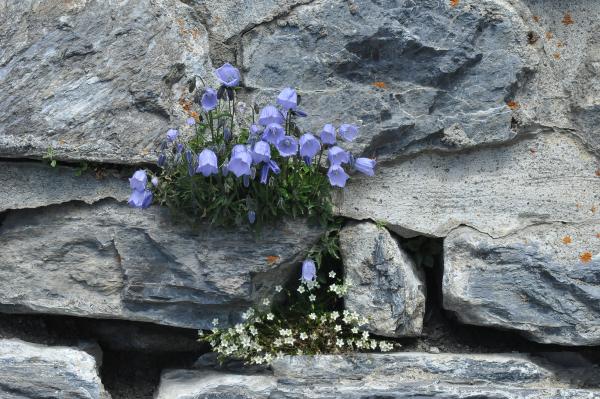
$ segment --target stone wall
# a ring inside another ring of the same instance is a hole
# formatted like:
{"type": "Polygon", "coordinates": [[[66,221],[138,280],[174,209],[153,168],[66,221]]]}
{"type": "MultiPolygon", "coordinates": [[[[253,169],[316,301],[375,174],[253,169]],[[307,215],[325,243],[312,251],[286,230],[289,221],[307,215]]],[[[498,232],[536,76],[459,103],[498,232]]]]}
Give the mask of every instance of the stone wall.
{"type": "MultiPolygon", "coordinates": [[[[244,101],[262,103],[285,86],[297,86],[310,119],[303,127],[316,132],[325,123],[353,122],[361,126],[360,138],[346,147],[358,155],[378,158],[378,168],[375,178],[353,177],[348,187],[335,195],[336,213],[349,221],[342,234],[345,274],[357,287],[346,296],[347,307],[377,315],[369,329],[390,337],[427,336],[426,299],[436,292],[431,276],[439,276],[441,300],[427,302],[458,324],[516,332],[532,342],[573,347],[600,345],[600,6],[595,0],[346,0],[153,0],[106,2],[94,0],[25,0],[0,3],[0,307],[1,312],[128,320],[188,328],[208,328],[214,316],[233,324],[247,307],[260,301],[273,286],[291,279],[301,258],[323,231],[302,223],[283,222],[259,240],[246,231],[201,227],[195,231],[172,222],[161,208],[137,212],[123,204],[128,195],[124,169],[155,162],[157,145],[168,128],[184,125],[191,88],[200,83],[198,76],[213,84],[212,70],[226,60],[241,67],[244,101]],[[407,240],[417,237],[443,240],[443,264],[426,264],[427,250],[407,250],[407,240]],[[60,166],[53,168],[41,160],[51,147],[60,166]],[[93,165],[78,177],[77,165],[93,165]]],[[[573,392],[568,385],[544,382],[527,388],[535,393],[492,387],[486,397],[596,397],[594,392],[573,392]]],[[[93,372],[94,361],[85,358],[85,390],[70,397],[102,397],[106,394],[93,372]]],[[[15,382],[12,352],[32,351],[26,344],[1,341],[0,372],[7,369],[15,382]]],[[[289,398],[307,394],[293,385],[282,388],[270,375],[255,383],[262,393],[282,389],[289,398]]],[[[216,380],[239,384],[239,377],[216,377],[211,373],[184,377],[202,384],[216,380]]],[[[442,386],[437,397],[464,397],[479,391],[442,386]]],[[[176,387],[171,374],[165,374],[159,396],[176,387]]],[[[59,354],[44,348],[41,370],[59,354]]],[[[398,398],[397,386],[380,391],[398,398]]],[[[324,387],[314,397],[330,395],[324,387]]],[[[73,384],[73,375],[58,384],[73,384]]],[[[348,395],[361,395],[349,385],[348,395]]]]}

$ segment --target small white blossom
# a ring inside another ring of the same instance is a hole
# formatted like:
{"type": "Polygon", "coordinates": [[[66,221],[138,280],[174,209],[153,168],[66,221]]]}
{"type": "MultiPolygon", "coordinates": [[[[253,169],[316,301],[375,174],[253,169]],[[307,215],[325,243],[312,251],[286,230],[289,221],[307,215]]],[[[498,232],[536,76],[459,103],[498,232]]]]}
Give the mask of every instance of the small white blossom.
{"type": "Polygon", "coordinates": [[[263,301],[263,305],[268,306],[270,305],[270,300],[269,298],[265,298],[263,301]]]}
{"type": "Polygon", "coordinates": [[[275,287],[275,291],[279,293],[280,292],[281,292],[283,288],[282,287],[281,285],[278,285],[275,287]]]}
{"type": "Polygon", "coordinates": [[[354,334],[358,334],[359,330],[357,327],[353,327],[351,330],[352,333],[354,334]]]}
{"type": "Polygon", "coordinates": [[[393,344],[390,343],[385,341],[380,341],[379,344],[380,350],[383,352],[387,352],[392,350],[393,348],[393,344]]]}
{"type": "Polygon", "coordinates": [[[329,273],[329,277],[331,278],[335,278],[336,274],[335,271],[330,271],[329,273]]]}
{"type": "Polygon", "coordinates": [[[367,331],[363,331],[362,336],[362,338],[366,340],[369,339],[369,332],[367,331]]]}
{"type": "Polygon", "coordinates": [[[335,311],[334,311],[330,313],[330,316],[331,320],[335,320],[340,316],[339,312],[335,311]]]}
{"type": "Polygon", "coordinates": [[[300,285],[297,290],[300,293],[304,293],[305,291],[305,289],[303,285],[300,285]]]}
{"type": "Polygon", "coordinates": [[[308,318],[312,320],[316,320],[317,319],[317,315],[314,313],[310,313],[308,316],[308,318]]]}
{"type": "Polygon", "coordinates": [[[336,332],[340,332],[342,329],[342,327],[341,326],[336,324],[334,327],[334,329],[336,332]]]}
{"type": "Polygon", "coordinates": [[[300,333],[299,337],[301,340],[305,340],[309,337],[308,336],[305,332],[301,332],[303,333],[300,333]]]}
{"type": "Polygon", "coordinates": [[[272,321],[274,319],[274,315],[273,313],[269,313],[266,315],[266,319],[270,321],[272,321]]]}
{"type": "Polygon", "coordinates": [[[344,345],[344,340],[340,338],[339,337],[336,341],[336,346],[341,347],[344,345]]]}
{"type": "Polygon", "coordinates": [[[212,324],[213,326],[217,326],[219,324],[219,320],[216,318],[212,320],[212,324]]]}
{"type": "Polygon", "coordinates": [[[312,295],[309,295],[309,299],[312,303],[313,302],[316,300],[316,296],[314,294],[310,294],[312,295]]]}
{"type": "Polygon", "coordinates": [[[284,343],[288,345],[293,345],[295,341],[295,340],[292,336],[288,337],[284,339],[284,343]]]}

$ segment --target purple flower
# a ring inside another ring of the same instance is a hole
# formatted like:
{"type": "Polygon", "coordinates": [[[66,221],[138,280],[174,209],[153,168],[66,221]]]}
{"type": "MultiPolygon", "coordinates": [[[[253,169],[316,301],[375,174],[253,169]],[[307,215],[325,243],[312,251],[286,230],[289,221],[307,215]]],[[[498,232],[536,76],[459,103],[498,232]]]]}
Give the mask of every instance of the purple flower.
{"type": "Polygon", "coordinates": [[[358,171],[366,175],[370,176],[374,176],[374,169],[376,165],[376,161],[368,158],[357,158],[354,163],[354,168],[358,171]]]}
{"type": "Polygon", "coordinates": [[[256,213],[252,210],[248,212],[248,219],[250,224],[254,224],[256,219],[256,213]]]}
{"type": "Polygon", "coordinates": [[[262,129],[259,125],[253,124],[252,124],[249,130],[251,135],[258,135],[262,130],[262,129]]]}
{"type": "Polygon", "coordinates": [[[300,137],[299,144],[300,142],[300,155],[303,159],[306,158],[312,159],[317,153],[321,148],[320,142],[310,133],[306,133],[300,137]]]}
{"type": "Polygon", "coordinates": [[[260,112],[258,121],[260,125],[266,126],[275,123],[281,125],[284,123],[284,117],[281,113],[275,106],[271,105],[266,105],[260,112]]]}
{"type": "Polygon", "coordinates": [[[140,192],[145,190],[146,189],[147,181],[147,175],[145,170],[137,170],[129,180],[131,189],[133,190],[140,191],[140,192]]]}
{"type": "Polygon", "coordinates": [[[348,152],[337,146],[333,146],[335,147],[330,148],[328,152],[328,158],[331,165],[339,165],[343,163],[348,163],[350,159],[349,154],[348,152]]]}
{"type": "Polygon", "coordinates": [[[182,143],[178,143],[176,148],[177,154],[180,154],[182,151],[184,147],[182,143]]]}
{"type": "Polygon", "coordinates": [[[186,120],[186,124],[189,126],[194,126],[196,123],[195,119],[192,117],[191,117],[186,120]]]}
{"type": "Polygon", "coordinates": [[[198,156],[198,165],[196,169],[196,173],[200,173],[204,176],[207,177],[213,174],[218,174],[217,156],[212,150],[208,149],[204,149],[198,156]]]}
{"type": "Polygon", "coordinates": [[[323,129],[320,135],[321,140],[323,144],[334,145],[336,142],[336,135],[334,126],[330,124],[325,124],[327,125],[324,125],[323,129]]]}
{"type": "Polygon", "coordinates": [[[240,79],[240,75],[239,70],[228,63],[226,63],[216,70],[215,74],[217,78],[224,86],[229,87],[233,87],[238,85],[240,79]]]}
{"type": "Polygon", "coordinates": [[[298,142],[294,137],[290,136],[284,136],[279,139],[276,146],[281,156],[285,157],[294,156],[298,151],[298,142]]]}
{"type": "Polygon", "coordinates": [[[139,190],[133,190],[128,202],[129,205],[136,208],[141,208],[143,209],[149,207],[152,202],[153,196],[152,192],[149,190],[137,191],[139,190]]]}
{"type": "Polygon", "coordinates": [[[172,142],[175,141],[178,136],[179,133],[178,130],[174,129],[169,129],[167,132],[167,140],[168,142],[172,142]]]}
{"type": "Polygon", "coordinates": [[[203,95],[201,99],[201,105],[204,111],[207,112],[216,108],[218,100],[217,99],[217,94],[215,90],[211,88],[207,88],[203,95]]]}
{"type": "Polygon", "coordinates": [[[155,187],[157,187],[159,182],[158,178],[155,175],[151,180],[152,185],[155,187]]]}
{"type": "Polygon", "coordinates": [[[285,131],[281,125],[276,123],[270,123],[264,130],[262,136],[262,140],[263,140],[274,145],[285,135],[285,131]]]}
{"type": "Polygon", "coordinates": [[[252,153],[253,163],[257,164],[261,162],[267,162],[270,160],[271,154],[270,150],[270,146],[267,142],[263,141],[259,141],[254,144],[254,147],[252,153]]]}
{"type": "Polygon", "coordinates": [[[166,155],[163,153],[161,153],[158,158],[157,163],[158,166],[161,167],[165,164],[166,160],[166,155]]]}
{"type": "Polygon", "coordinates": [[[271,160],[267,162],[269,163],[265,163],[262,168],[261,171],[260,183],[263,184],[267,184],[269,172],[272,171],[276,174],[279,174],[281,171],[278,165],[275,161],[271,160]]]}
{"type": "Polygon", "coordinates": [[[277,98],[277,103],[281,105],[283,109],[288,110],[295,110],[297,106],[297,95],[296,91],[292,88],[287,88],[283,89],[277,98]]]}
{"type": "Polygon", "coordinates": [[[358,126],[351,124],[342,124],[339,129],[340,136],[346,141],[350,142],[354,140],[358,134],[358,126]]]}
{"type": "Polygon", "coordinates": [[[329,169],[327,175],[329,179],[331,186],[344,187],[349,176],[340,165],[332,165],[329,169]]]}
{"type": "Polygon", "coordinates": [[[244,145],[235,145],[232,151],[232,155],[227,167],[229,171],[233,172],[237,177],[251,174],[252,157],[250,153],[244,145]]]}
{"type": "Polygon", "coordinates": [[[316,267],[315,262],[311,259],[307,259],[303,261],[302,265],[301,280],[304,282],[311,282],[316,280],[316,267]]]}

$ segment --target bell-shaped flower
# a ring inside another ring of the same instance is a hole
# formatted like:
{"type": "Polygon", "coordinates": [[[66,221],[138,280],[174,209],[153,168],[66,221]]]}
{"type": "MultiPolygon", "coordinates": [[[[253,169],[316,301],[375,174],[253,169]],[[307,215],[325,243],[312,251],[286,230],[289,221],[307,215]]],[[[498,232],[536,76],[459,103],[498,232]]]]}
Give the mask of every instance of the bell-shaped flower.
{"type": "Polygon", "coordinates": [[[217,174],[218,172],[217,156],[212,150],[208,149],[204,149],[198,156],[198,165],[196,169],[196,173],[200,173],[204,176],[207,177],[213,174],[217,174]]]}
{"type": "Polygon", "coordinates": [[[287,88],[283,89],[277,98],[277,103],[285,110],[295,110],[298,105],[298,99],[296,91],[292,88],[287,88]]]}
{"type": "Polygon", "coordinates": [[[129,180],[131,189],[133,190],[142,192],[146,189],[147,181],[147,175],[145,170],[137,170],[129,180]]]}
{"type": "Polygon", "coordinates": [[[261,162],[268,162],[271,157],[270,144],[262,140],[255,143],[252,152],[252,158],[254,163],[257,164],[261,162]]]}
{"type": "Polygon", "coordinates": [[[302,262],[301,280],[304,282],[312,282],[316,280],[316,267],[315,262],[311,259],[307,259],[302,262]]]}
{"type": "Polygon", "coordinates": [[[284,128],[280,124],[274,123],[270,123],[272,124],[267,125],[263,132],[262,136],[262,140],[263,140],[274,145],[278,144],[277,143],[285,134],[284,128]]]}
{"type": "Polygon", "coordinates": [[[298,142],[294,137],[290,136],[284,136],[279,139],[276,146],[278,151],[281,156],[286,157],[293,156],[297,154],[298,150],[298,142]]]}
{"type": "Polygon", "coordinates": [[[135,208],[141,208],[143,209],[148,207],[151,205],[153,198],[153,193],[149,190],[142,190],[144,191],[133,190],[131,195],[128,200],[128,204],[135,208]]]}
{"type": "Polygon", "coordinates": [[[328,154],[328,158],[330,165],[339,165],[344,163],[348,163],[350,160],[350,156],[348,152],[337,146],[336,146],[329,148],[328,154]]]}
{"type": "Polygon", "coordinates": [[[269,163],[265,163],[262,168],[261,171],[260,183],[263,184],[267,184],[268,180],[269,172],[271,171],[276,174],[280,174],[281,170],[276,162],[272,160],[271,160],[267,162],[269,163]]]}
{"type": "Polygon", "coordinates": [[[312,159],[319,151],[321,148],[320,142],[310,133],[306,133],[300,137],[299,144],[300,142],[300,155],[303,159],[306,158],[312,159]]]}
{"type": "Polygon", "coordinates": [[[336,135],[334,126],[331,124],[326,124],[323,128],[320,135],[321,141],[324,144],[330,145],[334,145],[336,142],[336,135]]]}
{"type": "Polygon", "coordinates": [[[257,135],[262,132],[262,128],[258,125],[254,124],[252,124],[249,130],[251,135],[257,135]]]}
{"type": "Polygon", "coordinates": [[[250,224],[254,224],[256,219],[256,213],[254,211],[250,210],[248,213],[248,220],[250,224]]]}
{"type": "Polygon", "coordinates": [[[217,92],[212,88],[207,88],[202,96],[201,101],[201,105],[204,111],[207,112],[212,110],[216,108],[218,100],[217,97],[217,92]]]}
{"type": "Polygon", "coordinates": [[[266,126],[275,123],[281,125],[283,125],[285,119],[281,112],[273,105],[266,105],[260,112],[258,121],[260,125],[266,126]]]}
{"type": "Polygon", "coordinates": [[[166,163],[166,159],[167,159],[165,154],[163,153],[161,153],[158,158],[157,163],[158,166],[161,167],[166,163]]]}
{"type": "Polygon", "coordinates": [[[169,129],[167,132],[167,140],[168,142],[172,142],[176,140],[178,136],[179,133],[178,130],[174,129],[169,129]]]}
{"type": "Polygon", "coordinates": [[[242,145],[236,145],[232,150],[231,158],[227,166],[228,171],[232,172],[238,177],[251,174],[252,157],[246,146],[242,145]]]}
{"type": "Polygon", "coordinates": [[[354,162],[354,169],[366,175],[370,176],[374,176],[374,169],[376,165],[376,161],[372,159],[366,158],[357,158],[354,162]]]}
{"type": "Polygon", "coordinates": [[[358,126],[351,124],[342,124],[339,129],[339,133],[342,138],[343,139],[348,142],[352,141],[357,137],[358,133],[358,126]]]}
{"type": "Polygon", "coordinates": [[[238,85],[240,80],[240,75],[239,70],[228,63],[226,63],[215,71],[215,75],[222,84],[227,87],[234,87],[238,85]]]}
{"type": "Polygon", "coordinates": [[[331,186],[344,187],[349,176],[340,165],[332,165],[329,169],[327,175],[329,179],[331,186]]]}

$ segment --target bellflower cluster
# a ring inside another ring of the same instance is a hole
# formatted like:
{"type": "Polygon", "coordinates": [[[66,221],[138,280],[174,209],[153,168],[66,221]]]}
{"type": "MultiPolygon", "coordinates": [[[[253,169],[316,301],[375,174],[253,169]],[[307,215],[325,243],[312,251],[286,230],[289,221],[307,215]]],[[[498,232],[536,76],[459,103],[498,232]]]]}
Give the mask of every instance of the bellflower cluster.
{"type": "MultiPolygon", "coordinates": [[[[261,108],[257,105],[249,106],[237,100],[242,78],[238,69],[227,63],[215,70],[214,77],[219,87],[199,87],[190,95],[195,99],[183,108],[187,115],[183,126],[169,129],[160,147],[157,163],[161,183],[133,191],[130,205],[138,207],[147,207],[154,199],[188,218],[206,219],[215,224],[263,223],[284,216],[296,217],[301,216],[315,217],[325,224],[332,214],[331,189],[345,187],[351,170],[370,176],[374,175],[376,161],[369,158],[356,158],[339,143],[355,141],[359,132],[358,125],[343,123],[337,127],[331,123],[315,127],[314,133],[301,129],[298,119],[308,115],[300,109],[301,97],[293,87],[286,87],[272,101],[261,108]]],[[[142,177],[137,171],[131,181],[142,177]]]]}
{"type": "MultiPolygon", "coordinates": [[[[128,204],[133,207],[138,208],[145,208],[149,207],[152,202],[153,196],[152,192],[147,188],[148,184],[148,178],[145,170],[137,170],[129,180],[132,193],[128,200],[128,204]]],[[[154,176],[151,181],[152,185],[157,186],[158,184],[158,179],[154,176]]]]}

